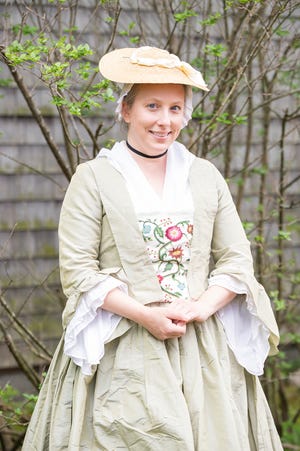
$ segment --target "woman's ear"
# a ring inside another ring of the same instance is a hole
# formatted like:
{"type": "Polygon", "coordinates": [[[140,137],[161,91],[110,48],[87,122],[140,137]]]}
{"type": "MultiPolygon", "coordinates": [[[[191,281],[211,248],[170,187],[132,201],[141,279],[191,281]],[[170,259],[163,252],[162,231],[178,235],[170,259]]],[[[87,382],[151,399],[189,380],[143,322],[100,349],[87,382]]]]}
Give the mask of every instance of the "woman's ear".
{"type": "Polygon", "coordinates": [[[126,123],[129,123],[130,121],[130,108],[128,104],[123,100],[122,104],[122,108],[121,112],[123,119],[126,123]]]}

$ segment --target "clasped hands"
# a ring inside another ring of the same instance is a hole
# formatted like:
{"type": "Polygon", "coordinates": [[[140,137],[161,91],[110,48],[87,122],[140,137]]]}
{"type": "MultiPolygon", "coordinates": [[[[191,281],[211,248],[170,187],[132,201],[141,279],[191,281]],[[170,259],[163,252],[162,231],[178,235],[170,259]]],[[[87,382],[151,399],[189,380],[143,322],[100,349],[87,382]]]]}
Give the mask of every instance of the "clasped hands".
{"type": "Polygon", "coordinates": [[[204,302],[198,301],[190,301],[176,300],[171,303],[167,303],[165,306],[149,307],[145,306],[147,310],[144,320],[141,323],[153,336],[161,340],[164,340],[169,338],[180,337],[186,333],[186,328],[188,323],[194,321],[203,322],[212,314],[207,307],[204,302]]]}
{"type": "Polygon", "coordinates": [[[102,308],[109,311],[129,319],[143,326],[156,338],[162,340],[183,336],[186,332],[187,324],[192,321],[203,322],[221,308],[228,304],[235,297],[235,293],[225,288],[216,285],[208,288],[201,295],[199,299],[195,301],[175,300],[162,306],[144,305],[122,291],[118,288],[112,289],[106,296],[102,305],[102,308]]]}

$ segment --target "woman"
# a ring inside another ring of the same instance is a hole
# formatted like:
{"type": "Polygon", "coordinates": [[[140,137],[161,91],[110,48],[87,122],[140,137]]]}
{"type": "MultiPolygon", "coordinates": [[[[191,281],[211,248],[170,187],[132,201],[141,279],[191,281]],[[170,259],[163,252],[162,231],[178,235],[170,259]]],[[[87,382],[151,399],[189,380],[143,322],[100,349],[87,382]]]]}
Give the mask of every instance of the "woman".
{"type": "Polygon", "coordinates": [[[224,179],[210,162],[195,157],[175,139],[191,117],[192,87],[208,90],[200,73],[164,50],[142,46],[138,49],[120,49],[105,55],[99,63],[102,76],[125,85],[117,109],[118,116],[127,124],[127,140],[115,144],[112,150],[102,149],[96,159],[79,166],[66,194],[62,209],[59,228],[61,281],[68,300],[63,316],[64,336],[55,354],[26,435],[23,450],[89,450],[252,451],[278,451],[282,449],[269,409],[257,377],[262,373],[266,355],[276,352],[278,332],[267,295],[254,278],[250,248],[224,179]]]}

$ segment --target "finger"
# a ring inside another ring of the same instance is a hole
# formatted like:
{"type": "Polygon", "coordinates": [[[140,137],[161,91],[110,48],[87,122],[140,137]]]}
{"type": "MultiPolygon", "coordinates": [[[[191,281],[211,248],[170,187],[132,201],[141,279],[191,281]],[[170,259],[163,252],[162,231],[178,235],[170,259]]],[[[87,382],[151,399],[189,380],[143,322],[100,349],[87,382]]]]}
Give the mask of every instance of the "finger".
{"type": "Polygon", "coordinates": [[[173,325],[175,327],[171,328],[173,329],[174,336],[181,336],[185,334],[186,332],[186,324],[183,322],[179,323],[176,324],[174,322],[173,325]]]}
{"type": "Polygon", "coordinates": [[[186,326],[186,322],[178,320],[173,320],[173,323],[177,325],[178,326],[186,326]]]}
{"type": "Polygon", "coordinates": [[[190,311],[186,309],[182,309],[184,310],[171,310],[171,311],[167,313],[168,318],[172,319],[174,321],[175,319],[178,323],[178,321],[187,322],[193,317],[193,313],[190,311]]]}

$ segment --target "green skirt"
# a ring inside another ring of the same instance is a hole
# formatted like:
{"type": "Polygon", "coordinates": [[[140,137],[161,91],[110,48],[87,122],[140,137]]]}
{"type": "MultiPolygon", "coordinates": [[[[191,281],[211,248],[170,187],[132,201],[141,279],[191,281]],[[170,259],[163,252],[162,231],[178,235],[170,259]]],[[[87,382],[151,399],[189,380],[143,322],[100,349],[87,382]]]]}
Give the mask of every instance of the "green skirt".
{"type": "Polygon", "coordinates": [[[38,401],[30,422],[22,450],[27,451],[95,450],[116,451],[125,450],[140,451],[281,451],[282,447],[267,403],[258,378],[250,374],[239,365],[226,343],[226,339],[222,326],[215,316],[203,323],[190,323],[184,337],[162,341],[156,339],[142,327],[123,319],[119,324],[114,334],[105,346],[105,354],[91,376],[84,376],[79,368],[63,353],[63,338],[57,349],[40,393],[38,401]]]}

